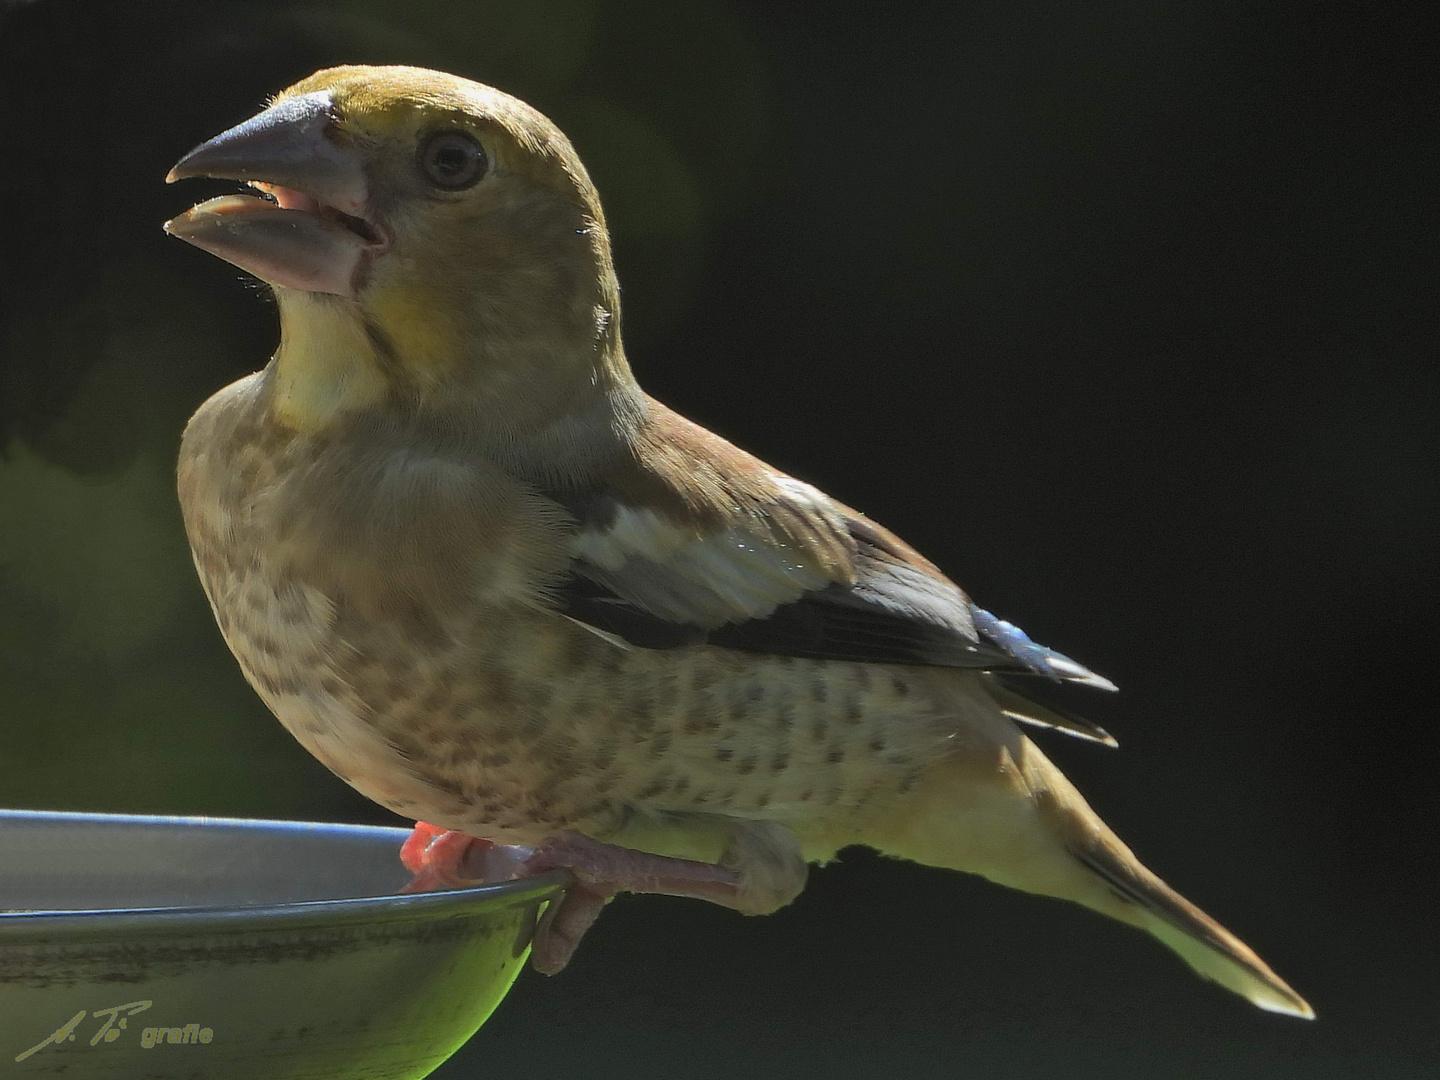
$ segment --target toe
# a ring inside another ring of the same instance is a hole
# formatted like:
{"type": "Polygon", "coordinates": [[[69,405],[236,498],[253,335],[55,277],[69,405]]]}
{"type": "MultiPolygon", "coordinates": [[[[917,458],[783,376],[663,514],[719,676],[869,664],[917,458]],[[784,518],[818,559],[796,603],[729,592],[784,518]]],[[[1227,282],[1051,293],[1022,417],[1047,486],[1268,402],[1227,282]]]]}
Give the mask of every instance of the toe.
{"type": "Polygon", "coordinates": [[[577,883],[549,906],[536,928],[531,949],[531,963],[535,970],[546,975],[556,974],[567,965],[585,934],[596,920],[604,906],[614,896],[614,890],[577,883]]]}
{"type": "Polygon", "coordinates": [[[418,825],[401,850],[401,859],[414,876],[403,892],[416,892],[469,886],[486,882],[485,869],[486,858],[493,845],[489,841],[454,831],[441,830],[425,825],[428,835],[422,835],[422,826],[418,825]]]}
{"type": "Polygon", "coordinates": [[[447,831],[437,826],[422,822],[416,822],[414,829],[402,846],[400,853],[401,863],[413,874],[417,874],[424,868],[426,853],[434,839],[447,831]]]}

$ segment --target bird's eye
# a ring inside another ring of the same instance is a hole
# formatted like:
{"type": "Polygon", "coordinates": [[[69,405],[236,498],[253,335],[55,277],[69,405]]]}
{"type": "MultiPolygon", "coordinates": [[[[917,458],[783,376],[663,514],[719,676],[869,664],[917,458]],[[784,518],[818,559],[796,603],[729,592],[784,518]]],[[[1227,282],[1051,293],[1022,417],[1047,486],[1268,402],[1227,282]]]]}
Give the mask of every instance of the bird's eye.
{"type": "Polygon", "coordinates": [[[484,149],[473,137],[463,132],[451,131],[433,135],[421,145],[418,157],[421,170],[429,182],[442,189],[452,191],[468,188],[479,182],[486,173],[488,164],[484,149]]]}

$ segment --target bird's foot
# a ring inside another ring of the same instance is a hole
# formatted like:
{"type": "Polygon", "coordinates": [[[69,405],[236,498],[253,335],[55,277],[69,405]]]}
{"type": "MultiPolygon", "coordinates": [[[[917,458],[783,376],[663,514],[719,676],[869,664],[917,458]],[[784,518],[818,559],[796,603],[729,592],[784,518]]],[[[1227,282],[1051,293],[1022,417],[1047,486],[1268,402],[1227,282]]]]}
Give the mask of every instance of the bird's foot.
{"type": "Polygon", "coordinates": [[[403,891],[414,892],[510,880],[556,869],[567,870],[575,880],[560,899],[551,903],[537,927],[532,942],[531,964],[543,974],[554,974],[563,969],[606,903],[620,891],[700,898],[729,907],[741,907],[739,872],[708,863],[649,854],[597,841],[573,832],[559,834],[534,847],[500,844],[419,822],[401,850],[401,861],[415,876],[403,891]]]}
{"type": "Polygon", "coordinates": [[[736,871],[708,863],[650,854],[590,839],[572,831],[545,840],[526,863],[527,873],[559,868],[570,871],[576,881],[560,901],[549,908],[536,931],[532,948],[531,964],[543,974],[554,974],[563,969],[606,903],[619,891],[691,897],[734,907],[741,879],[736,871]]]}
{"type": "Polygon", "coordinates": [[[401,891],[416,892],[465,887],[510,880],[535,872],[526,870],[523,865],[535,852],[534,848],[521,845],[504,845],[418,821],[416,826],[401,848],[400,859],[414,877],[401,891]]]}

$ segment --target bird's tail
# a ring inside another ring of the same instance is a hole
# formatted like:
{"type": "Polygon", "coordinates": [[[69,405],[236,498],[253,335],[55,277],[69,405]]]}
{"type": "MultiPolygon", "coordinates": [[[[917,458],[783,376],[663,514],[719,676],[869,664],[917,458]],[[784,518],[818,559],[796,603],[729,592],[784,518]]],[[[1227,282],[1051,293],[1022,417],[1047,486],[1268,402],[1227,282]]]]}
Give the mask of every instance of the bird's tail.
{"type": "Polygon", "coordinates": [[[1196,972],[1270,1011],[1312,1019],[1314,1010],[1246,945],[1149,871],[1090,808],[1081,795],[1035,746],[1012,728],[1001,742],[980,750],[978,744],[928,773],[920,785],[901,801],[866,842],[884,852],[928,864],[975,873],[1010,887],[1071,900],[1150,932],[1184,959],[1196,972]]]}
{"type": "Polygon", "coordinates": [[[1057,799],[1049,811],[1062,819],[1061,829],[1067,852],[1110,893],[1099,902],[1076,896],[1082,903],[1145,929],[1172,949],[1199,974],[1218,983],[1265,1010],[1312,1019],[1313,1009],[1246,944],[1148,870],[1074,792],[1078,805],[1057,799]]]}

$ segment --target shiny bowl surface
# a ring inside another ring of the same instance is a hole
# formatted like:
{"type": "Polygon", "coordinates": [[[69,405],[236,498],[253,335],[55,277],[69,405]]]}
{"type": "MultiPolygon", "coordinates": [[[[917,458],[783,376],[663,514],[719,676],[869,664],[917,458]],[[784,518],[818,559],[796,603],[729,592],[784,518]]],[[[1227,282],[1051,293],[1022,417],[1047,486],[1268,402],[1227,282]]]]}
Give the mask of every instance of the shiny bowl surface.
{"type": "Polygon", "coordinates": [[[398,861],[403,829],[288,822],[0,810],[0,1076],[109,1080],[397,1080],[424,1077],[464,1043],[494,1010],[520,970],[539,910],[566,882],[563,873],[469,889],[396,896],[409,877],[398,861]]]}

